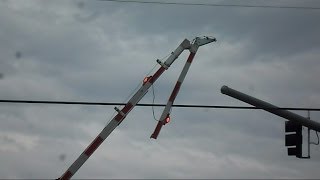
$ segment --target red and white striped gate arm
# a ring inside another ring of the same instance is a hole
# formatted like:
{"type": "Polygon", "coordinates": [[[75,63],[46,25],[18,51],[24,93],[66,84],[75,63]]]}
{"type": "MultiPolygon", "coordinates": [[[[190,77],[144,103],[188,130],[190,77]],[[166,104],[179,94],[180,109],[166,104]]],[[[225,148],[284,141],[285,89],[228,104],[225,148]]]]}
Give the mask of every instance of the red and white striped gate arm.
{"type": "Polygon", "coordinates": [[[185,49],[190,49],[190,40],[185,39],[178,47],[166,60],[164,63],[160,63],[161,67],[157,70],[153,76],[151,76],[144,81],[142,86],[133,96],[121,110],[115,108],[118,113],[104,128],[101,132],[83,152],[67,170],[59,179],[70,179],[86,161],[102,143],[111,133],[124,119],[128,114],[144,96],[153,83],[157,80],[164,71],[170,67],[170,66],[178,57],[185,49]]]}
{"type": "Polygon", "coordinates": [[[164,125],[170,121],[170,111],[172,107],[174,101],[178,93],[189,68],[194,57],[196,53],[197,52],[190,52],[190,54],[186,63],[185,64],[183,69],[178,79],[166,105],[160,118],[155,129],[150,138],[157,139],[158,136],[163,125],[164,125]]]}
{"type": "Polygon", "coordinates": [[[216,39],[214,38],[207,38],[209,37],[201,38],[197,37],[191,45],[189,51],[190,49],[190,53],[188,58],[181,72],[173,90],[171,94],[163,111],[162,115],[161,115],[156,127],[150,138],[158,139],[157,138],[158,136],[163,125],[164,125],[170,121],[170,111],[177,95],[183,82],[192,62],[197,51],[200,46],[216,41],[216,39]]]}

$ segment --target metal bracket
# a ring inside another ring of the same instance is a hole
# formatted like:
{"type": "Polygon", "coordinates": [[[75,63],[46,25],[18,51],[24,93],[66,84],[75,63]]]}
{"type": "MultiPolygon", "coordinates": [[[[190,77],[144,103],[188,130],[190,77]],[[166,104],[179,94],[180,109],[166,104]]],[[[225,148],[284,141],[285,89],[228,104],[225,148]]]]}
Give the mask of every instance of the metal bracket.
{"type": "Polygon", "coordinates": [[[217,41],[216,38],[213,37],[213,38],[206,36],[202,37],[201,39],[201,37],[197,37],[194,39],[194,43],[192,44],[195,44],[199,46],[201,46],[212,42],[216,42],[217,41]]]}
{"type": "Polygon", "coordinates": [[[117,111],[117,112],[123,116],[125,116],[125,115],[121,110],[116,107],[113,108],[117,111]]]}
{"type": "Polygon", "coordinates": [[[158,59],[155,61],[167,70],[168,68],[168,66],[164,63],[162,62],[158,59]]]}

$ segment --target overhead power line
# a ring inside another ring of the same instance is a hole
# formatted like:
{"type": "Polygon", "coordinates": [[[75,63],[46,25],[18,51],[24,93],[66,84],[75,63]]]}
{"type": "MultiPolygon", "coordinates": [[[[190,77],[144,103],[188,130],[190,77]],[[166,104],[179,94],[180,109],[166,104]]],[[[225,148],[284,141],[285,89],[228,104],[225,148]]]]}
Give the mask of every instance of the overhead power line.
{"type": "MultiPolygon", "coordinates": [[[[52,104],[79,105],[92,105],[99,106],[97,105],[104,106],[117,106],[126,105],[126,103],[105,102],[94,102],[74,101],[44,101],[24,100],[0,100],[0,103],[18,103],[39,104],[52,104]]],[[[208,108],[215,109],[213,108],[220,109],[266,109],[264,108],[255,107],[247,106],[234,106],[214,105],[194,105],[180,104],[172,105],[172,107],[189,108],[208,108]]],[[[271,109],[288,110],[311,111],[320,111],[320,108],[300,108],[287,107],[283,108],[273,108],[271,109]]],[[[136,106],[163,107],[167,105],[163,104],[151,104],[141,103],[136,105],[136,106]]]]}
{"type": "Polygon", "coordinates": [[[147,4],[151,4],[170,5],[174,5],[191,6],[195,6],[222,7],[231,7],[250,8],[269,8],[288,9],[296,9],[315,10],[320,10],[320,7],[300,6],[290,6],[270,5],[259,5],[239,4],[223,4],[203,3],[190,3],[176,2],[172,2],[154,1],[134,0],[96,0],[99,1],[113,2],[124,3],[132,3],[147,4]]]}

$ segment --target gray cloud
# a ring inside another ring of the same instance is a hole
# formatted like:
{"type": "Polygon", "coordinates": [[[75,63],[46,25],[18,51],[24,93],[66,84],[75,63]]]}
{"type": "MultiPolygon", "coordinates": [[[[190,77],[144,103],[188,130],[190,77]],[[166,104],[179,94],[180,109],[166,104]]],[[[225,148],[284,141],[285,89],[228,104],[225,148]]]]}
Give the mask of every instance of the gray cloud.
{"type": "MultiPolygon", "coordinates": [[[[176,104],[246,105],[220,93],[220,86],[226,85],[280,106],[303,107],[318,107],[320,97],[318,91],[320,87],[317,82],[318,73],[319,39],[317,34],[319,30],[318,11],[274,9],[223,8],[126,4],[117,3],[78,1],[21,1],[0,1],[0,72],[5,76],[0,82],[0,98],[5,99],[65,100],[120,102],[124,100],[137,85],[141,85],[142,79],[153,66],[157,58],[166,57],[185,37],[190,39],[199,35],[216,35],[218,42],[200,48],[176,100],[176,104]]],[[[284,120],[260,110],[185,109],[176,107],[172,111],[172,121],[164,127],[158,140],[148,139],[157,123],[153,120],[151,108],[136,107],[78,172],[73,178],[316,178],[320,176],[317,167],[319,160],[319,146],[312,146],[312,160],[301,160],[287,156],[284,144],[284,120]]],[[[22,105],[0,104],[0,178],[56,178],[60,176],[102,129],[114,112],[113,107],[22,105]]],[[[156,102],[161,104],[166,102],[188,54],[184,53],[155,84],[156,102]]],[[[291,5],[319,6],[318,1],[272,1],[272,3],[291,5]]],[[[225,1],[229,3],[268,3],[253,1],[225,1]]],[[[141,102],[152,102],[152,96],[150,92],[141,102]]],[[[320,117],[320,113],[312,112],[311,117],[317,121],[320,117]]],[[[156,117],[160,116],[162,108],[156,108],[156,117]]],[[[307,112],[296,112],[305,116],[307,112]]],[[[314,133],[311,140],[316,140],[314,133]]]]}

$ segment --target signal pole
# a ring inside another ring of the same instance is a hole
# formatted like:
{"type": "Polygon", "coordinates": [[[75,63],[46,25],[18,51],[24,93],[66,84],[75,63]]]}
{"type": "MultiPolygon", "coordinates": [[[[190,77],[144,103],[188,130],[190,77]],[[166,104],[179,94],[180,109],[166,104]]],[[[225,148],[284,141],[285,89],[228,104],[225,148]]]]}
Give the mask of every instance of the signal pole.
{"type": "Polygon", "coordinates": [[[233,89],[226,86],[221,86],[221,93],[229,96],[252,105],[279,116],[289,120],[285,122],[285,146],[289,146],[288,149],[288,156],[295,156],[298,158],[310,159],[310,128],[316,131],[320,131],[320,123],[310,120],[310,116],[308,111],[308,118],[303,117],[299,115],[286,110],[281,109],[276,106],[238,91],[233,89]],[[302,134],[302,126],[306,126],[308,129],[308,157],[302,157],[302,143],[303,139],[302,134]]]}
{"type": "Polygon", "coordinates": [[[283,110],[276,106],[261,100],[248,95],[228,87],[229,86],[222,86],[221,89],[221,93],[229,96],[234,98],[252,105],[262,109],[271,113],[277,115],[295,123],[300,124],[316,131],[320,132],[320,123],[317,122],[291,112],[287,110],[283,110]]]}

